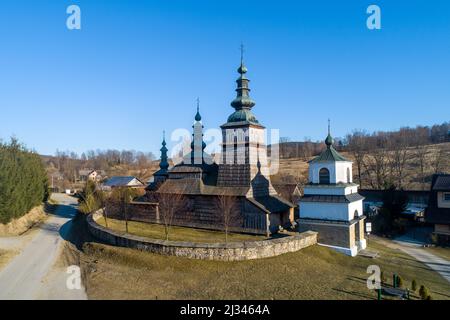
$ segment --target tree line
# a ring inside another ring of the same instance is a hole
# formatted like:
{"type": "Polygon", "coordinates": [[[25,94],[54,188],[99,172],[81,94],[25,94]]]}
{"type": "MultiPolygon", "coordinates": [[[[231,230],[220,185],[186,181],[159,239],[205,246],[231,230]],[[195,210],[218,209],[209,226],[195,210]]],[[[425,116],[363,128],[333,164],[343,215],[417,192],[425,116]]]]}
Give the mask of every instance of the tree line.
{"type": "Polygon", "coordinates": [[[41,204],[48,199],[49,195],[47,174],[43,163],[40,156],[36,153],[27,149],[15,138],[11,138],[10,143],[4,143],[0,142],[0,223],[6,224],[13,219],[19,218],[27,213],[33,208],[41,204]]]}
{"type": "MultiPolygon", "coordinates": [[[[395,138],[394,144],[404,145],[405,143],[410,146],[434,144],[450,142],[450,122],[446,122],[430,126],[403,127],[396,131],[379,131],[371,133],[364,130],[356,130],[342,138],[338,137],[334,138],[335,142],[334,147],[340,151],[350,151],[353,147],[355,139],[362,139],[366,144],[365,148],[369,150],[374,149],[384,144],[386,139],[391,138],[395,138]]],[[[323,141],[312,141],[310,137],[305,137],[303,141],[293,141],[288,137],[280,137],[279,144],[279,153],[281,158],[289,159],[292,158],[300,158],[306,161],[311,157],[317,155],[325,149],[323,141]]]]}
{"type": "Polygon", "coordinates": [[[420,126],[413,128],[405,127],[397,131],[389,132],[380,131],[371,134],[361,130],[356,130],[346,136],[345,141],[341,149],[350,153],[353,157],[357,183],[363,188],[368,187],[375,189],[385,189],[392,185],[400,189],[407,187],[407,176],[414,176],[415,182],[421,185],[422,189],[426,189],[432,174],[448,171],[450,150],[448,145],[439,145],[439,143],[449,142],[450,122],[430,127],[420,126]],[[436,144],[432,149],[429,144],[436,144]]]}
{"type": "MultiPolygon", "coordinates": [[[[450,145],[441,143],[450,142],[450,122],[445,122],[439,125],[428,126],[404,127],[396,131],[379,131],[370,133],[364,130],[355,130],[342,138],[335,138],[335,148],[341,152],[347,152],[354,162],[354,179],[360,184],[361,188],[386,189],[393,185],[400,189],[410,187],[411,183],[420,185],[420,189],[428,189],[432,174],[450,170],[450,145]]],[[[303,142],[291,142],[288,137],[280,138],[280,157],[289,159],[299,158],[306,162],[324,150],[325,146],[323,142],[313,142],[309,139],[303,142]]]]}
{"type": "Polygon", "coordinates": [[[110,149],[108,150],[91,150],[79,155],[74,152],[57,150],[55,156],[46,158],[47,165],[64,176],[64,179],[71,183],[75,182],[79,178],[78,174],[81,169],[90,168],[88,169],[102,170],[108,172],[111,168],[119,166],[125,167],[129,169],[136,169],[136,170],[148,168],[155,157],[151,152],[147,153],[133,150],[118,150],[110,149]]]}

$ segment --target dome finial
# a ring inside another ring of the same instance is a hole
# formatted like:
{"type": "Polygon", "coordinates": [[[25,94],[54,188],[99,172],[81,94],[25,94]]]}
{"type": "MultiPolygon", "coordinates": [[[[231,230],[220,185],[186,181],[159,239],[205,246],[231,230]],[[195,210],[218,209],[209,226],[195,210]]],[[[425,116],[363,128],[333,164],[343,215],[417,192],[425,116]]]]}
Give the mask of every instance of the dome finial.
{"type": "Polygon", "coordinates": [[[242,42],[240,47],[241,55],[241,60],[240,67],[238,69],[238,73],[242,74],[241,75],[241,76],[247,72],[247,69],[244,64],[244,45],[242,42]]]}
{"type": "Polygon", "coordinates": [[[331,147],[334,142],[334,140],[331,135],[331,130],[330,119],[328,119],[328,135],[325,140],[325,145],[326,143],[327,147],[331,147]]]}
{"type": "Polygon", "coordinates": [[[201,116],[199,112],[200,99],[198,97],[197,100],[197,112],[195,118],[196,121],[201,121],[201,116]]]}

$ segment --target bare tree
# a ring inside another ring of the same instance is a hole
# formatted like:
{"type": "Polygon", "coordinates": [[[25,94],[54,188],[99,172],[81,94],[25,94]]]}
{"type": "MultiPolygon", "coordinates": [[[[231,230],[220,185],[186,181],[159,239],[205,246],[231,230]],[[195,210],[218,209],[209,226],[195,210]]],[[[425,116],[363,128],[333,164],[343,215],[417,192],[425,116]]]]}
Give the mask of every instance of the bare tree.
{"type": "Polygon", "coordinates": [[[111,200],[119,205],[120,210],[122,213],[125,224],[126,232],[129,233],[129,223],[128,209],[129,205],[133,199],[136,195],[136,190],[131,188],[125,187],[121,187],[119,188],[114,188],[114,189],[111,195],[111,200]]]}
{"type": "Polygon", "coordinates": [[[392,181],[395,181],[397,188],[401,189],[403,188],[405,171],[406,162],[408,158],[408,143],[407,136],[401,131],[393,137],[388,140],[388,146],[389,150],[388,157],[388,162],[390,166],[392,181]]]}
{"type": "Polygon", "coordinates": [[[378,149],[374,150],[364,163],[365,169],[368,174],[369,182],[372,188],[377,189],[381,189],[385,187],[388,183],[387,179],[388,175],[386,163],[387,163],[387,151],[383,144],[378,148],[378,149]]]}
{"type": "Polygon", "coordinates": [[[185,197],[182,192],[179,191],[175,193],[158,193],[156,196],[158,203],[160,218],[162,218],[164,224],[165,234],[166,240],[169,240],[169,235],[170,229],[172,225],[175,214],[182,209],[186,201],[185,197]]]}
{"type": "Polygon", "coordinates": [[[365,159],[367,152],[367,146],[366,142],[367,134],[362,131],[354,131],[352,134],[347,136],[348,146],[349,150],[352,154],[355,160],[356,165],[358,182],[361,188],[363,188],[363,180],[362,175],[364,164],[365,159]]]}
{"type": "Polygon", "coordinates": [[[427,149],[428,148],[418,145],[414,148],[413,152],[414,156],[417,160],[417,161],[419,168],[419,177],[421,185],[422,190],[426,190],[425,175],[425,170],[427,162],[426,163],[427,149]]]}
{"type": "Polygon", "coordinates": [[[228,243],[228,238],[229,230],[233,223],[238,217],[238,212],[239,212],[237,207],[238,203],[237,201],[237,197],[232,195],[228,195],[224,192],[223,192],[217,196],[216,203],[216,207],[225,235],[225,242],[228,243]]]}
{"type": "Polygon", "coordinates": [[[432,160],[432,168],[434,173],[439,173],[445,169],[443,168],[447,168],[450,151],[445,149],[442,145],[442,147],[438,145],[437,148],[439,149],[435,152],[434,156],[432,160]]]}

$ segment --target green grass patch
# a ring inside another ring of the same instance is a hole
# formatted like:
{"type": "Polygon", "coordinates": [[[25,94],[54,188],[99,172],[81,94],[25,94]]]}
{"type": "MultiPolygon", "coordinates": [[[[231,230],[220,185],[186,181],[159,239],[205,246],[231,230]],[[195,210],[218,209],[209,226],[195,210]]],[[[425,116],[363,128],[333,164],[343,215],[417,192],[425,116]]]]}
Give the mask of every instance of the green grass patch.
{"type": "MultiPolygon", "coordinates": [[[[220,231],[215,231],[185,227],[171,226],[169,230],[169,240],[174,241],[183,241],[208,243],[219,242],[225,242],[225,233],[220,231]]],[[[128,223],[129,234],[156,239],[166,239],[164,225],[130,221],[128,223]]],[[[268,237],[256,235],[233,233],[228,233],[228,242],[255,241],[264,240],[268,237]]],[[[108,228],[122,233],[126,233],[125,221],[113,219],[107,219],[108,224],[108,228]]],[[[95,221],[102,226],[106,227],[105,219],[101,218],[95,221]]]]}

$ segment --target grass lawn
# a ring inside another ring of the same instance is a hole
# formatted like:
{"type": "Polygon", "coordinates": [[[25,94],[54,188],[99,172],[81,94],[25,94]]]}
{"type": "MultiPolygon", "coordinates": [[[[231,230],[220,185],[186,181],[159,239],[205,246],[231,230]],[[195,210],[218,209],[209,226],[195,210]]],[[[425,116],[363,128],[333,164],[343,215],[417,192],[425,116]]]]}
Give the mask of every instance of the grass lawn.
{"type": "MultiPolygon", "coordinates": [[[[224,232],[199,229],[173,226],[169,230],[169,240],[176,241],[182,241],[203,242],[207,243],[216,242],[225,242],[225,236],[224,232]]],[[[131,234],[156,239],[166,239],[164,225],[146,223],[130,221],[128,224],[129,232],[131,234]]],[[[268,239],[264,236],[233,233],[228,233],[228,242],[239,241],[255,241],[268,239]]],[[[125,233],[125,222],[121,220],[107,219],[109,228],[113,230],[125,233]]],[[[105,227],[105,220],[101,218],[96,221],[97,223],[105,227]]]]}
{"type": "Polygon", "coordinates": [[[92,299],[261,299],[376,299],[376,293],[367,289],[366,284],[368,265],[378,264],[390,282],[393,272],[397,272],[404,280],[405,284],[409,287],[412,280],[416,279],[418,286],[423,285],[429,288],[433,299],[450,299],[450,285],[440,275],[401,251],[389,248],[371,239],[369,246],[380,253],[380,258],[372,259],[361,257],[352,258],[317,245],[296,252],[270,258],[238,262],[227,262],[192,260],[185,258],[166,256],[94,243],[86,243],[80,259],[88,296],[92,299]]]}

